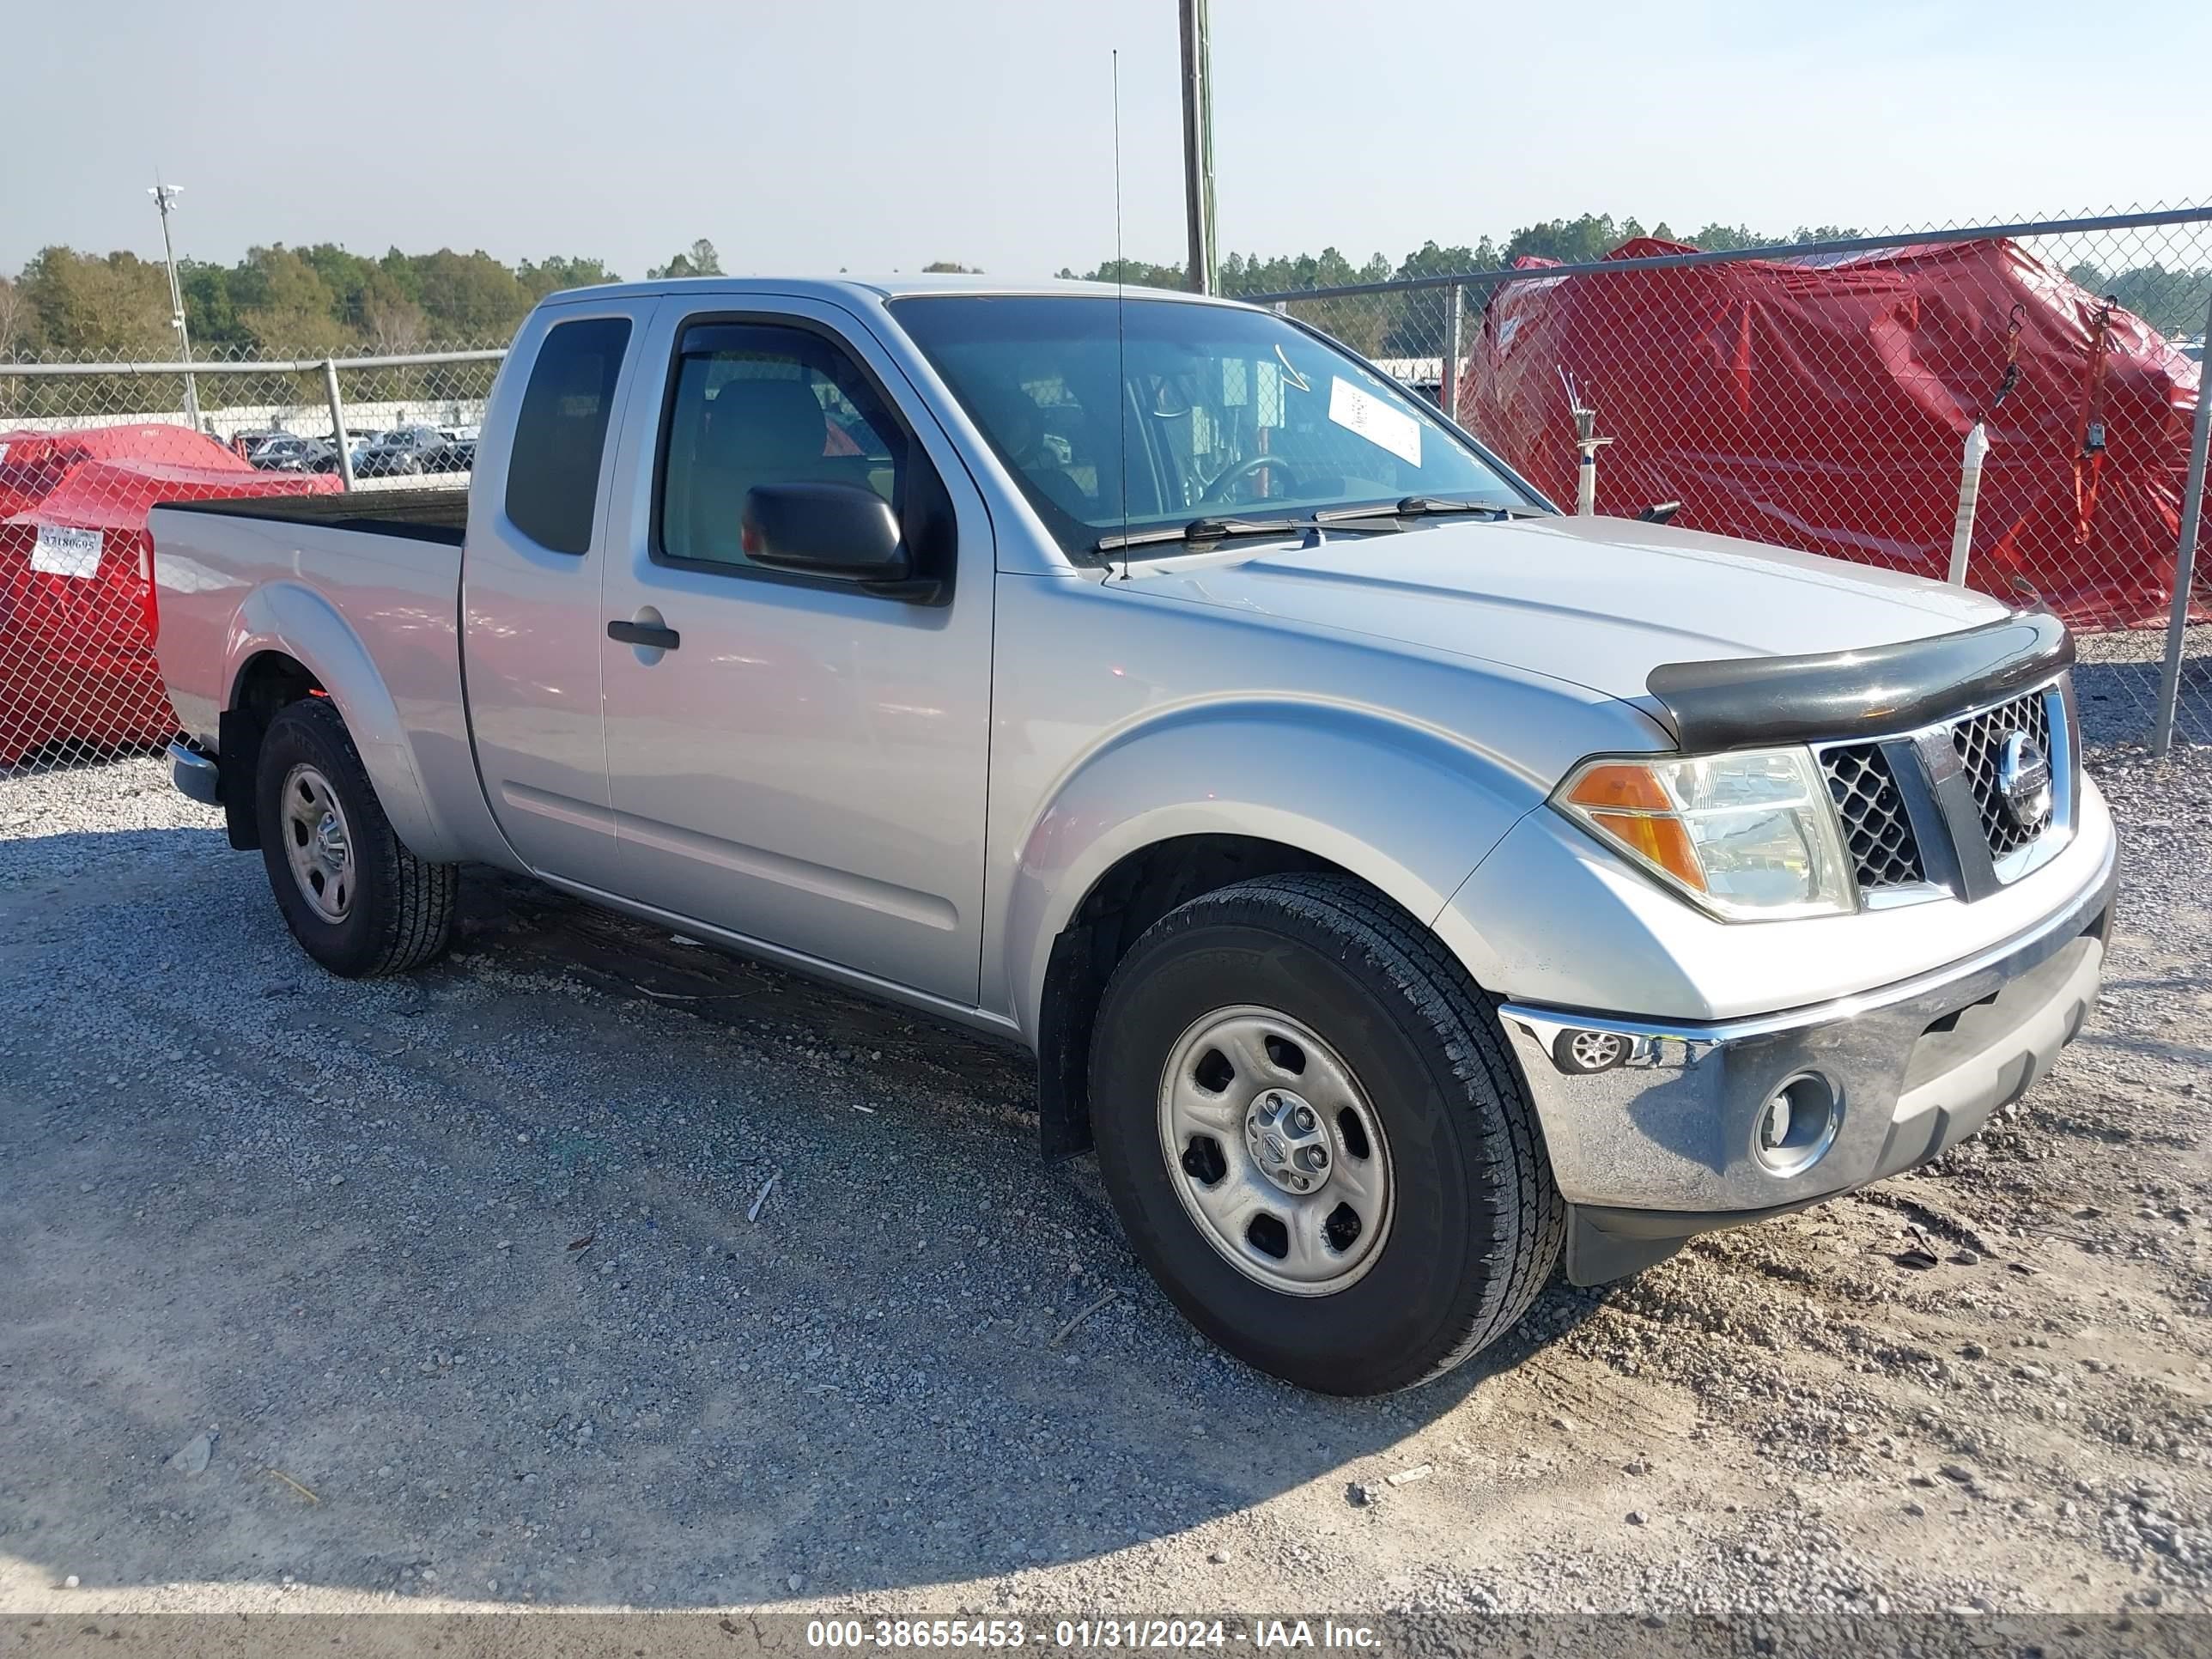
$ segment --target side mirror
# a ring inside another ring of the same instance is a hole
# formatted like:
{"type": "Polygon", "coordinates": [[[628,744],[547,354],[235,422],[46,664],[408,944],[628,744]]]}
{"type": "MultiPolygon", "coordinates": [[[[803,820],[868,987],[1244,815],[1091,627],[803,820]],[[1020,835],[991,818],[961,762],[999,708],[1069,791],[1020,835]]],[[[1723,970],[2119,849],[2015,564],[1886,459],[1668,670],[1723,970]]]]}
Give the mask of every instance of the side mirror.
{"type": "Polygon", "coordinates": [[[897,520],[889,505],[872,490],[852,485],[818,482],[757,485],[747,492],[742,519],[743,551],[750,562],[766,568],[867,584],[906,582],[912,573],[897,520]]]}
{"type": "Polygon", "coordinates": [[[1662,525],[1670,521],[1681,509],[1680,501],[1670,501],[1645,507],[1637,516],[1639,521],[1662,525]]]}

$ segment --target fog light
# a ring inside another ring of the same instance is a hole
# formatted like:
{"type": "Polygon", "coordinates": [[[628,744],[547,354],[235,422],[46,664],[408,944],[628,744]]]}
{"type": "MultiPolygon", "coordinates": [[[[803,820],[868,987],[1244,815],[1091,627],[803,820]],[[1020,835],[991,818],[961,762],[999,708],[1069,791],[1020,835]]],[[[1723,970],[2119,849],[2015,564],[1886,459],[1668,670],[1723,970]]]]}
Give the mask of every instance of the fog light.
{"type": "Polygon", "coordinates": [[[1836,1091],[1825,1077],[1808,1072],[1789,1079],[1776,1088],[1762,1107],[1754,1129],[1753,1152],[1769,1172],[1779,1176],[1793,1176],[1812,1166],[1832,1144],[1839,1124],[1840,1107],[1836,1091]]]}

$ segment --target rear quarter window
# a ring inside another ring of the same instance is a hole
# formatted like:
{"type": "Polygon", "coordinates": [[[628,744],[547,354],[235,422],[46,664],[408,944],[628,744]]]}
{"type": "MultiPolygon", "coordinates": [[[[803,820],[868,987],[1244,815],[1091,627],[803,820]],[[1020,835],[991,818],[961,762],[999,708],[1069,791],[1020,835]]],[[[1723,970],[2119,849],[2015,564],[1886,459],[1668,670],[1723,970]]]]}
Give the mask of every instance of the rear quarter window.
{"type": "Polygon", "coordinates": [[[615,389],[632,328],[627,318],[591,318],[558,324],[548,331],[538,352],[514,434],[505,501],[506,516],[529,539],[550,550],[581,556],[591,545],[599,483],[615,389]]]}

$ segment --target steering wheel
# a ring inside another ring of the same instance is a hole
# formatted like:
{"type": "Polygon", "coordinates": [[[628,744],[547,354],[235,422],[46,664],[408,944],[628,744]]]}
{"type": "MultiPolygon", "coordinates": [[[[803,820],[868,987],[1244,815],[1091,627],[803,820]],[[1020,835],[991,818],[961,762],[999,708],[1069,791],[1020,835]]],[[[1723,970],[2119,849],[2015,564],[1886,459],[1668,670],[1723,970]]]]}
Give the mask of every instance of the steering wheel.
{"type": "Polygon", "coordinates": [[[1263,453],[1252,456],[1227,468],[1202,494],[1201,501],[1208,503],[1227,501],[1234,487],[1247,478],[1270,469],[1283,476],[1286,494],[1295,493],[1296,476],[1294,470],[1279,456],[1263,453]]]}

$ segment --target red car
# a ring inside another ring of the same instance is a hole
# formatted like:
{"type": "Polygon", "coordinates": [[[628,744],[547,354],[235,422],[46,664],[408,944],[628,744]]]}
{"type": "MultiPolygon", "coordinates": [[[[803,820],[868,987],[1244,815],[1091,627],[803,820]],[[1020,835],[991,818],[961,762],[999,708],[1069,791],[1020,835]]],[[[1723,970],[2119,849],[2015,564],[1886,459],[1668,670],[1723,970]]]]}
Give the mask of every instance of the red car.
{"type": "Polygon", "coordinates": [[[259,473],[216,441],[175,425],[146,424],[59,432],[0,432],[0,767],[17,765],[46,752],[143,747],[167,740],[178,728],[152,650],[155,617],[144,563],[148,510],[155,501],[332,491],[335,477],[259,473]]]}

